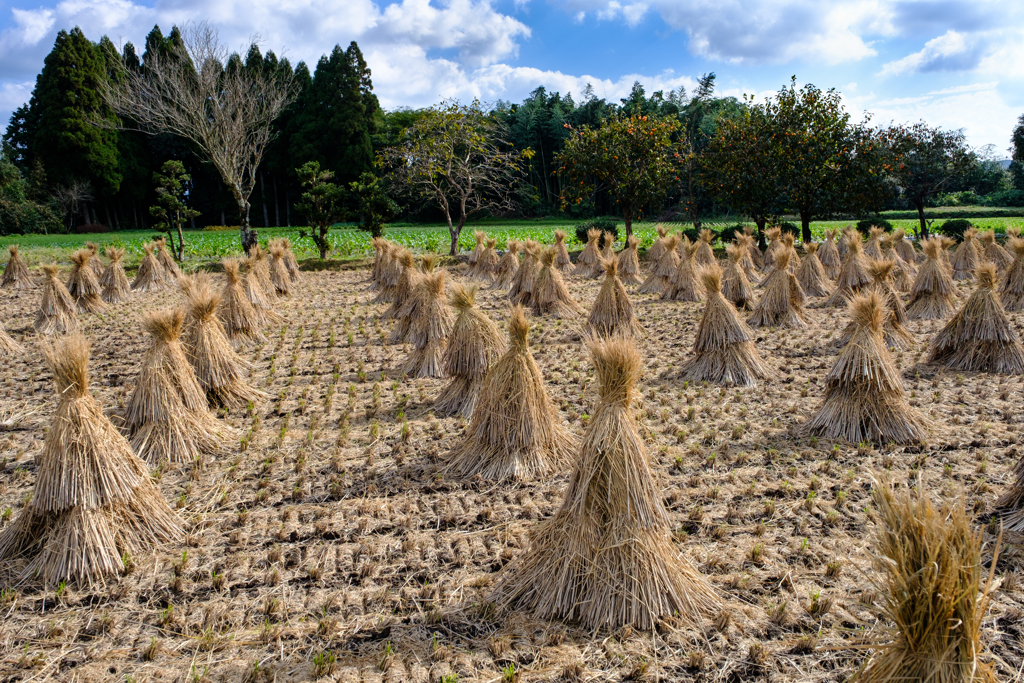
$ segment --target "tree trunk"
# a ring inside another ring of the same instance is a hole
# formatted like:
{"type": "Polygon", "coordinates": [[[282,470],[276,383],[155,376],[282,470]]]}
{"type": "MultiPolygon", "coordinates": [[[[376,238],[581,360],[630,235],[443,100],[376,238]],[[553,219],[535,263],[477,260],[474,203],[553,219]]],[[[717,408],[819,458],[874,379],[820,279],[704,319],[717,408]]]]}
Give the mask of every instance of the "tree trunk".
{"type": "Polygon", "coordinates": [[[453,226],[449,219],[449,230],[451,239],[449,255],[455,257],[458,253],[458,244],[459,234],[461,230],[461,225],[457,227],[453,226]]]}
{"type": "Polygon", "coordinates": [[[257,244],[258,238],[258,232],[250,227],[249,218],[249,213],[250,205],[244,198],[238,197],[237,199],[240,215],[240,241],[243,252],[247,253],[257,244]]]}
{"type": "Polygon", "coordinates": [[[632,213],[624,210],[623,215],[626,232],[624,243],[628,243],[629,238],[632,236],[632,226],[633,220],[632,213]]]}
{"type": "Polygon", "coordinates": [[[810,243],[813,239],[810,227],[811,217],[810,213],[808,212],[801,211],[800,214],[802,230],[802,241],[805,243],[810,243]]]}
{"type": "Polygon", "coordinates": [[[178,240],[177,253],[177,260],[182,263],[184,259],[184,240],[181,222],[178,220],[177,225],[178,240]]]}
{"type": "Polygon", "coordinates": [[[280,221],[280,217],[278,193],[277,175],[276,173],[272,176],[273,180],[274,206],[275,218],[275,225],[279,227],[281,225],[280,221]]]}
{"type": "Polygon", "coordinates": [[[286,223],[288,227],[291,227],[290,218],[290,190],[286,189],[285,194],[286,223]]]}
{"type": "Polygon", "coordinates": [[[929,233],[926,221],[924,211],[924,202],[923,198],[915,198],[914,201],[918,214],[920,226],[920,231],[918,235],[919,241],[922,241],[929,238],[929,233]]]}
{"type": "Polygon", "coordinates": [[[267,205],[263,170],[260,173],[260,197],[262,206],[264,221],[264,227],[269,227],[269,214],[267,205]]]}
{"type": "Polygon", "coordinates": [[[109,202],[105,200],[103,203],[106,219],[106,226],[109,230],[112,225],[111,215],[109,206],[109,202]]]}
{"type": "Polygon", "coordinates": [[[765,233],[766,217],[753,217],[757,230],[758,247],[762,252],[766,247],[765,233]]]}

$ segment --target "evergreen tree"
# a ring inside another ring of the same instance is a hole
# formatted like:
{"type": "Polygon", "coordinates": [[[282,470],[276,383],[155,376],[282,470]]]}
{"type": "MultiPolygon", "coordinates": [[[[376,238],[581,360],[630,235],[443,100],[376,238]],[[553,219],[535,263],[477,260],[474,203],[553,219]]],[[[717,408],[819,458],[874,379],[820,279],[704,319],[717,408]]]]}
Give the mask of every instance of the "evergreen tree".
{"type": "Polygon", "coordinates": [[[183,223],[200,214],[186,203],[191,184],[191,178],[185,171],[185,167],[180,161],[170,160],[163,164],[159,173],[154,174],[158,204],[150,207],[150,212],[158,221],[153,227],[168,234],[172,250],[176,252],[177,261],[182,261],[184,257],[184,244],[183,223]],[[176,231],[179,241],[175,247],[174,235],[176,231]]]}
{"type": "Polygon", "coordinates": [[[1011,141],[1012,143],[1012,158],[1009,169],[1015,189],[1024,191],[1024,114],[1018,118],[1017,124],[1013,130],[1011,141]]]}

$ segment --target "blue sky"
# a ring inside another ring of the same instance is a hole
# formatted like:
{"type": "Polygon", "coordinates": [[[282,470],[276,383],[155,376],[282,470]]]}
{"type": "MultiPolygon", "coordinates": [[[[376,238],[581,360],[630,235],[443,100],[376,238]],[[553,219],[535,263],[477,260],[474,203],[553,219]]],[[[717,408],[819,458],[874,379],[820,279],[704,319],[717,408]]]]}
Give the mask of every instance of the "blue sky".
{"type": "Polygon", "coordinates": [[[335,44],[358,40],[373,72],[375,90],[385,107],[422,106],[447,98],[518,101],[539,85],[576,95],[590,82],[599,96],[622,98],[637,79],[650,91],[691,87],[699,74],[715,71],[720,94],[768,96],[795,75],[799,82],[838,88],[856,119],[871,111],[875,123],[927,121],[947,128],[964,128],[972,146],[994,145],[996,156],[1004,156],[1015,119],[1024,112],[1024,4],[1018,0],[549,0],[399,0],[391,3],[372,0],[161,0],[155,3],[135,0],[0,0],[0,118],[5,126],[12,110],[28,99],[35,78],[58,30],[78,25],[94,40],[107,33],[117,44],[132,40],[138,46],[155,23],[167,31],[171,25],[204,18],[216,26],[227,45],[240,47],[257,34],[266,50],[311,63],[335,44]]]}

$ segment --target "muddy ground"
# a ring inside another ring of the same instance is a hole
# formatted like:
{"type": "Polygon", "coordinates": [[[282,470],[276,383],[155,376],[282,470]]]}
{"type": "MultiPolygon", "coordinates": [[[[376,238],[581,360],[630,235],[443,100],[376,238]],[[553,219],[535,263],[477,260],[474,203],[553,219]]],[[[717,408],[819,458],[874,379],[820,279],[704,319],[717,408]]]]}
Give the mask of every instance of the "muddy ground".
{"type": "MultiPolygon", "coordinates": [[[[381,323],[363,270],[307,272],[291,297],[278,301],[282,322],[265,330],[269,341],[240,350],[255,366],[251,380],[273,398],[253,411],[220,413],[235,434],[220,457],[154,471],[159,487],[186,524],[187,541],[132,560],[131,573],[107,588],[16,586],[7,573],[0,599],[0,680],[299,681],[620,681],[842,681],[865,659],[857,643],[879,625],[871,607],[880,603],[871,566],[869,493],[874,473],[885,472],[901,485],[921,480],[936,500],[961,497],[985,529],[986,559],[991,559],[994,499],[1008,487],[1021,444],[1023,378],[943,371],[921,363],[938,322],[910,323],[919,344],[895,355],[913,404],[932,422],[927,448],[871,447],[802,438],[798,427],[817,407],[846,317],[844,311],[810,309],[807,330],[760,330],[757,347],[778,371],[775,379],[754,390],[686,385],[675,374],[691,347],[702,305],[634,298],[647,334],[639,343],[646,363],[638,412],[682,554],[707,574],[726,604],[722,614],[695,627],[671,619],[655,632],[593,633],[519,614],[497,614],[486,599],[499,570],[527,546],[529,531],[559,506],[568,475],[519,484],[451,480],[438,472],[467,423],[433,417],[430,404],[446,381],[399,379],[408,347],[384,345],[391,322],[381,323]]],[[[0,418],[23,418],[0,433],[0,527],[15,519],[34,485],[38,452],[57,400],[30,327],[40,293],[0,293],[0,319],[28,351],[2,363],[0,418]]],[[[92,340],[92,388],[106,409],[114,410],[127,399],[148,341],[140,325],[141,312],[182,302],[179,292],[143,294],[98,316],[82,315],[92,340]]],[[[580,340],[580,321],[533,318],[531,344],[552,398],[573,433],[580,436],[595,400],[593,371],[580,340]]],[[[1020,537],[1006,537],[996,573],[996,590],[984,627],[989,660],[1002,681],[1019,680],[1024,659],[1024,584],[1020,537]]],[[[496,320],[508,317],[502,293],[483,290],[477,300],[496,320]]],[[[588,309],[600,283],[569,278],[572,294],[588,309]]]]}

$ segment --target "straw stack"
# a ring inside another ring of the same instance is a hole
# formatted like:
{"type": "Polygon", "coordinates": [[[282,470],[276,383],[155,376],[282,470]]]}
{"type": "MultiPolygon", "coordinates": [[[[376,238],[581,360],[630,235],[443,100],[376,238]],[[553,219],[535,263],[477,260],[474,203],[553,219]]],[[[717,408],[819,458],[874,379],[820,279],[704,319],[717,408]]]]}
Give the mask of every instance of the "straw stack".
{"type": "Polygon", "coordinates": [[[746,234],[736,235],[734,243],[739,250],[739,257],[737,262],[739,266],[743,271],[748,281],[756,276],[758,271],[757,263],[753,257],[754,253],[760,254],[755,243],[755,239],[752,235],[746,234]]]}
{"type": "Polygon", "coordinates": [[[412,311],[405,306],[424,275],[415,268],[415,260],[412,252],[406,249],[402,249],[397,257],[401,267],[401,272],[391,305],[381,316],[382,321],[393,317],[397,321],[392,333],[392,343],[401,343],[407,335],[411,320],[409,316],[412,311]]]}
{"type": "Polygon", "coordinates": [[[980,233],[980,240],[983,248],[982,257],[989,262],[996,266],[997,270],[1002,274],[1012,263],[1013,259],[1007,251],[996,240],[996,236],[994,230],[988,230],[980,233]]]}
{"type": "Polygon", "coordinates": [[[531,305],[534,284],[541,270],[541,266],[539,258],[542,247],[536,241],[526,240],[524,247],[524,257],[518,269],[506,296],[513,302],[526,306],[531,305]]]}
{"type": "Polygon", "coordinates": [[[206,395],[198,381],[180,341],[184,318],[184,309],[176,308],[149,313],[144,319],[144,327],[152,338],[152,344],[145,354],[133,391],[128,400],[124,417],[125,427],[133,450],[139,457],[154,465],[164,462],[187,463],[202,454],[214,453],[220,448],[222,427],[209,412],[206,395]]]}
{"type": "Polygon", "coordinates": [[[378,281],[378,293],[371,303],[392,303],[395,293],[402,271],[402,266],[398,259],[402,248],[397,245],[390,245],[382,250],[382,261],[378,281]]]}
{"type": "Polygon", "coordinates": [[[156,251],[156,257],[162,268],[162,272],[164,279],[168,282],[173,284],[181,277],[182,273],[170,252],[167,248],[167,242],[166,238],[162,237],[155,241],[156,251]]]}
{"type": "Polygon", "coordinates": [[[218,314],[228,338],[233,340],[237,339],[260,340],[265,339],[260,329],[264,319],[252,305],[243,287],[239,271],[239,261],[235,259],[224,259],[222,263],[225,279],[218,314]]]}
{"type": "Polygon", "coordinates": [[[476,265],[474,276],[484,280],[489,280],[493,278],[495,272],[499,262],[499,258],[496,249],[497,239],[487,239],[485,248],[481,253],[476,265]]]}
{"type": "Polygon", "coordinates": [[[790,255],[788,268],[788,272],[795,275],[799,270],[801,260],[795,247],[795,236],[791,233],[787,232],[781,237],[782,245],[781,249],[785,250],[790,255]]]}
{"type": "Polygon", "coordinates": [[[832,293],[824,268],[817,255],[819,245],[812,242],[802,244],[806,254],[797,272],[797,279],[805,293],[809,297],[829,297],[832,293]]]}
{"type": "Polygon", "coordinates": [[[708,229],[701,229],[698,234],[698,240],[695,246],[693,257],[694,264],[699,268],[716,262],[712,245],[717,236],[714,232],[708,229]]]}
{"type": "Polygon", "coordinates": [[[1,323],[0,326],[0,358],[17,354],[19,355],[24,352],[24,347],[15,340],[9,335],[1,323]]]}
{"type": "Polygon", "coordinates": [[[976,268],[978,284],[975,290],[964,305],[936,336],[932,343],[928,362],[940,363],[951,369],[969,371],[991,372],[1001,374],[1024,374],[1024,348],[1003,307],[995,288],[997,280],[996,268],[993,264],[985,263],[976,268]]]}
{"type": "Polygon", "coordinates": [[[559,318],[575,318],[581,311],[579,304],[573,299],[565,283],[561,273],[554,265],[556,250],[550,247],[544,249],[540,257],[541,267],[532,289],[532,307],[535,315],[553,315],[559,318]]]}
{"type": "Polygon", "coordinates": [[[868,241],[864,244],[863,252],[867,258],[880,261],[883,257],[881,246],[881,240],[884,234],[884,229],[877,226],[872,226],[869,230],[868,241]]]}
{"type": "Polygon", "coordinates": [[[390,256],[391,249],[395,246],[382,237],[372,237],[371,243],[375,253],[374,263],[371,269],[369,290],[373,291],[377,291],[381,289],[383,285],[383,274],[385,266],[390,260],[390,256]]]}
{"type": "Polygon", "coordinates": [[[754,303],[754,294],[745,270],[741,265],[745,256],[749,261],[749,253],[744,242],[727,246],[726,251],[728,257],[722,281],[722,295],[738,309],[743,310],[752,310],[754,303]]]}
{"type": "Polygon", "coordinates": [[[189,315],[184,337],[184,346],[198,382],[205,392],[210,405],[231,408],[243,407],[250,403],[257,404],[267,398],[266,394],[254,388],[245,379],[252,366],[235,353],[216,313],[221,302],[221,295],[215,292],[209,276],[204,273],[197,273],[188,292],[189,315]]]}
{"type": "Polygon", "coordinates": [[[892,275],[892,283],[897,292],[909,292],[912,288],[914,280],[917,274],[916,264],[906,262],[899,254],[896,250],[894,244],[894,239],[892,235],[884,235],[881,240],[881,244],[883,256],[882,260],[890,260],[894,262],[894,267],[892,275]]]}
{"type": "Polygon", "coordinates": [[[929,320],[944,319],[954,312],[953,304],[956,288],[950,273],[941,261],[942,239],[932,238],[924,242],[923,248],[926,259],[920,268],[911,291],[907,312],[908,319],[929,320]]]}
{"type": "MultiPolygon", "coordinates": [[[[257,268],[258,263],[251,256],[242,259],[241,263],[246,272],[242,278],[242,288],[251,306],[255,310],[261,325],[277,318],[272,309],[271,299],[268,295],[267,291],[261,283],[257,268]]],[[[256,247],[251,251],[257,251],[256,247]]]]}
{"type": "Polygon", "coordinates": [[[85,247],[90,253],[92,257],[88,263],[98,282],[101,279],[104,271],[100,258],[98,245],[93,242],[86,242],[85,247]]]}
{"type": "Polygon", "coordinates": [[[618,274],[621,280],[625,284],[638,284],[642,281],[639,276],[640,270],[638,254],[639,239],[632,235],[627,239],[625,248],[618,254],[618,274]]]}
{"type": "Polygon", "coordinates": [[[740,318],[734,305],[724,297],[721,291],[722,270],[717,264],[712,264],[701,271],[701,279],[707,295],[707,302],[697,332],[693,349],[693,356],[683,364],[679,378],[695,382],[707,381],[712,383],[740,386],[755,386],[758,380],[768,379],[772,371],[761,359],[754,345],[753,334],[740,318]]]}
{"type": "Polygon", "coordinates": [[[132,291],[141,292],[147,292],[158,291],[164,288],[165,279],[162,267],[153,252],[157,245],[151,244],[143,245],[145,255],[140,263],[136,276],[131,286],[132,291]]]}
{"type": "Polygon", "coordinates": [[[792,327],[801,328],[806,326],[804,307],[805,296],[796,277],[788,272],[789,252],[779,249],[774,258],[774,269],[766,282],[764,293],[754,308],[753,312],[747,322],[751,327],[792,327]]]}
{"type": "Polygon", "coordinates": [[[28,268],[20,256],[18,245],[8,245],[9,259],[5,267],[0,287],[7,289],[22,290],[30,289],[34,286],[31,280],[28,268]]]}
{"type": "Polygon", "coordinates": [[[665,239],[668,233],[667,229],[663,225],[659,224],[655,226],[658,235],[646,253],[646,260],[654,264],[659,262],[665,251],[665,239]]]}
{"type": "Polygon", "coordinates": [[[662,502],[662,490],[635,422],[633,402],[635,386],[642,372],[640,356],[631,340],[615,339],[591,342],[590,351],[596,369],[600,400],[586,431],[574,471],[559,512],[541,523],[531,535],[530,548],[505,569],[492,597],[500,609],[530,612],[539,619],[565,619],[592,631],[617,629],[627,625],[640,632],[651,632],[660,621],[673,615],[695,625],[718,608],[719,602],[711,585],[680,553],[671,540],[671,524],[662,502]]]}
{"type": "Polygon", "coordinates": [[[702,242],[692,243],[684,236],[681,248],[676,250],[680,253],[679,262],[675,272],[667,285],[661,294],[661,300],[692,301],[701,301],[700,288],[697,276],[697,267],[695,261],[695,254],[702,242]]]}
{"type": "Polygon", "coordinates": [[[1003,276],[1000,289],[1000,297],[1006,311],[1013,312],[1024,312],[1024,239],[1016,237],[1011,237],[1008,242],[1010,249],[1014,256],[1014,260],[1003,276]]]}
{"type": "Polygon", "coordinates": [[[974,280],[976,267],[983,261],[975,240],[978,235],[978,230],[972,227],[966,230],[963,235],[963,239],[952,256],[950,263],[952,270],[952,276],[954,280],[974,280]]]}
{"type": "Polygon", "coordinates": [[[674,234],[665,237],[663,241],[663,253],[647,278],[640,286],[636,292],[641,293],[661,293],[670,286],[671,281],[679,267],[680,259],[676,249],[681,240],[681,236],[674,234]]]}
{"type": "Polygon", "coordinates": [[[783,250],[783,245],[781,240],[782,234],[781,228],[777,227],[770,227],[765,232],[768,242],[765,253],[762,260],[762,270],[771,272],[774,268],[775,259],[779,252],[783,250]]]}
{"type": "Polygon", "coordinates": [[[471,273],[474,271],[480,257],[484,250],[484,241],[486,238],[486,234],[481,231],[474,231],[475,247],[468,256],[469,272],[471,273]]]}
{"type": "Polygon", "coordinates": [[[434,412],[439,415],[461,415],[468,419],[472,417],[490,365],[505,352],[505,341],[499,327],[485,314],[474,306],[477,287],[454,284],[449,299],[451,306],[458,312],[447,344],[443,360],[445,374],[451,378],[451,382],[443,389],[434,403],[434,412]]]}
{"type": "Polygon", "coordinates": [[[825,241],[821,246],[817,254],[819,261],[823,267],[826,277],[830,280],[836,280],[839,276],[842,261],[835,241],[837,233],[834,229],[825,231],[825,241]]]}
{"type": "MultiPolygon", "coordinates": [[[[896,264],[890,260],[875,260],[870,262],[869,270],[874,282],[864,290],[877,292],[884,307],[883,337],[887,346],[892,349],[907,349],[914,343],[915,339],[905,326],[907,319],[906,312],[901,299],[890,279],[896,264]]],[[[837,342],[840,347],[845,346],[852,338],[859,327],[858,323],[851,321],[847,326],[842,337],[837,342]]]]}
{"type": "Polygon", "coordinates": [[[591,334],[600,337],[640,335],[643,329],[636,318],[633,305],[622,282],[618,276],[618,259],[614,257],[604,262],[605,278],[588,316],[588,328],[591,334]]]}
{"type": "Polygon", "coordinates": [[[454,322],[454,316],[445,299],[446,271],[440,270],[435,273],[425,274],[418,286],[414,297],[417,301],[411,322],[408,339],[413,348],[405,364],[403,372],[407,377],[442,377],[444,371],[442,362],[446,340],[451,332],[454,322]]]}
{"type": "Polygon", "coordinates": [[[93,259],[92,253],[86,249],[76,251],[71,255],[72,267],[67,286],[68,293],[75,301],[78,310],[82,312],[98,313],[106,309],[101,296],[102,291],[95,273],[89,264],[93,259]]]}
{"type": "Polygon", "coordinates": [[[102,300],[108,304],[121,303],[130,300],[131,284],[128,280],[121,262],[126,250],[114,247],[107,247],[106,252],[109,262],[100,279],[100,285],[102,289],[101,296],[102,300]]]}
{"type": "Polygon", "coordinates": [[[64,284],[58,278],[59,269],[56,263],[42,266],[44,274],[44,289],[39,309],[34,322],[34,328],[37,333],[46,335],[61,334],[78,329],[78,323],[75,303],[64,284]]]}
{"type": "Polygon", "coordinates": [[[550,475],[563,469],[573,460],[574,440],[561,424],[544,386],[541,372],[528,347],[527,338],[529,327],[523,309],[517,306],[512,309],[509,324],[510,347],[506,353],[489,369],[468,429],[463,441],[451,454],[448,470],[462,477],[479,475],[488,480],[529,479],[550,475]]]}
{"type": "Polygon", "coordinates": [[[274,290],[278,296],[288,296],[290,292],[291,279],[289,275],[287,265],[285,259],[285,248],[276,241],[269,246],[271,256],[269,268],[269,272],[270,280],[274,290]]]}
{"type": "Polygon", "coordinates": [[[182,536],[180,523],[151,481],[147,466],[136,457],[125,438],[118,433],[89,391],[88,365],[89,345],[80,335],[74,334],[41,348],[52,373],[60,401],[36,461],[39,466],[33,494],[17,519],[0,534],[0,560],[28,559],[20,578],[54,586],[66,581],[98,587],[123,572],[125,555],[139,556],[150,549],[178,541],[182,536]]]}
{"type": "Polygon", "coordinates": [[[961,501],[935,509],[922,485],[897,491],[889,483],[876,483],[871,494],[877,525],[870,555],[880,579],[872,582],[882,594],[873,629],[862,645],[873,653],[853,678],[859,683],[892,683],[896,681],[922,681],[957,683],[993,683],[997,681],[981,640],[982,623],[991,600],[992,580],[999,552],[998,542],[992,551],[991,570],[986,569],[987,556],[982,553],[983,531],[969,517],[961,501]],[[982,583],[983,571],[988,573],[988,581],[982,583]]]}
{"type": "Polygon", "coordinates": [[[514,279],[519,268],[519,262],[518,253],[521,247],[521,243],[516,240],[508,240],[506,253],[500,259],[495,271],[493,281],[487,289],[507,289],[511,286],[514,279]]]}
{"type": "Polygon", "coordinates": [[[831,439],[842,439],[855,444],[863,442],[907,444],[923,442],[926,436],[924,419],[907,402],[898,368],[894,364],[885,343],[883,332],[885,309],[878,292],[870,291],[853,299],[848,306],[850,316],[856,325],[854,332],[827,376],[825,398],[817,413],[806,423],[805,430],[811,434],[831,439]]]}
{"type": "Polygon", "coordinates": [[[903,229],[897,229],[892,232],[893,240],[893,246],[898,255],[907,263],[915,267],[921,260],[912,243],[906,237],[906,231],[903,229]]]}
{"type": "Polygon", "coordinates": [[[835,291],[821,306],[826,307],[833,307],[844,306],[864,287],[872,282],[871,278],[867,271],[867,261],[863,253],[863,244],[855,230],[847,232],[846,247],[846,253],[842,261],[835,291]]]}
{"type": "Polygon", "coordinates": [[[555,267],[563,271],[571,266],[572,262],[565,243],[566,233],[561,230],[554,231],[555,241],[555,251],[556,249],[555,267]]]}
{"type": "Polygon", "coordinates": [[[1024,532],[1024,456],[1020,456],[1013,470],[1014,481],[1011,485],[1009,490],[997,499],[995,506],[1003,518],[1003,524],[1005,529],[1016,532],[1024,532]]]}
{"type": "MultiPolygon", "coordinates": [[[[749,251],[749,255],[755,266],[759,269],[764,268],[763,255],[758,244],[758,237],[754,235],[754,228],[751,226],[744,226],[744,236],[750,239],[746,243],[749,251]]],[[[748,271],[748,277],[751,277],[750,273],[748,271]]]]}
{"type": "Polygon", "coordinates": [[[573,271],[572,275],[587,278],[594,277],[595,269],[598,273],[602,271],[600,264],[601,255],[600,244],[603,233],[600,229],[590,229],[587,233],[588,240],[586,246],[580,254],[578,258],[576,267],[573,271]]]}
{"type": "Polygon", "coordinates": [[[293,283],[299,281],[301,277],[301,273],[297,259],[293,252],[289,238],[285,237],[278,241],[284,251],[284,262],[290,279],[293,283]]]}

